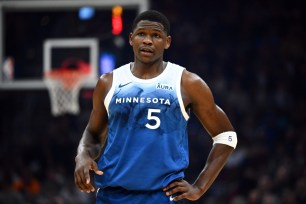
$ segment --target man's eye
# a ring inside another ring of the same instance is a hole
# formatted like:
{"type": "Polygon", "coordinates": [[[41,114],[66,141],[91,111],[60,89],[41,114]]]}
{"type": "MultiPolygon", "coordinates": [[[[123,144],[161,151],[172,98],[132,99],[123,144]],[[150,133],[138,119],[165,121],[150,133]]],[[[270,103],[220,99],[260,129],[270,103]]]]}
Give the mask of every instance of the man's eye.
{"type": "Polygon", "coordinates": [[[155,39],[156,38],[160,38],[161,36],[158,34],[154,34],[155,39]]]}

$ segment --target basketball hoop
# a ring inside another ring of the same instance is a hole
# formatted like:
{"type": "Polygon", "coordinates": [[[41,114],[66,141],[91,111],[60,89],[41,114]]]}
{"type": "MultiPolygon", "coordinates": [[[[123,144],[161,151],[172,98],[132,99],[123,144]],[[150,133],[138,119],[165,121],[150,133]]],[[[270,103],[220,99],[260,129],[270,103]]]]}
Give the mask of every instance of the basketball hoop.
{"type": "Polygon", "coordinates": [[[55,69],[46,73],[44,79],[49,92],[51,103],[51,111],[54,116],[57,116],[65,113],[78,114],[80,110],[79,105],[79,101],[78,103],[80,89],[83,82],[87,79],[89,72],[83,70],[77,70],[61,69],[57,70],[55,69]]]}

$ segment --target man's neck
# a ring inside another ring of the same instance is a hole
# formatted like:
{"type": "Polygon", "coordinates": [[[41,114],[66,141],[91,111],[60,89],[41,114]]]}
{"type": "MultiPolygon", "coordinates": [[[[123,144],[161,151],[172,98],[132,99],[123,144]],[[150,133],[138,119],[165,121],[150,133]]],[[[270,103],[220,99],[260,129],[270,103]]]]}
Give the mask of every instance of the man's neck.
{"type": "Polygon", "coordinates": [[[150,64],[139,63],[135,62],[131,63],[131,67],[130,68],[133,75],[138,78],[143,79],[150,79],[155,77],[161,74],[165,68],[167,64],[167,63],[163,61],[159,61],[161,62],[150,64]]]}

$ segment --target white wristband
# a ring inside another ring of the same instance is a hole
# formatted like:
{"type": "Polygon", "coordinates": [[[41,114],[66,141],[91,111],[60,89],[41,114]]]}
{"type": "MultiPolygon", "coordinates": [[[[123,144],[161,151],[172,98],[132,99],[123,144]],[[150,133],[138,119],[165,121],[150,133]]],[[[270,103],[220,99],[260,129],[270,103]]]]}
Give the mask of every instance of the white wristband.
{"type": "Polygon", "coordinates": [[[216,143],[220,144],[224,144],[232,147],[235,149],[237,144],[237,136],[236,132],[232,131],[226,131],[228,132],[224,132],[212,138],[213,140],[213,145],[218,144],[216,143]]]}

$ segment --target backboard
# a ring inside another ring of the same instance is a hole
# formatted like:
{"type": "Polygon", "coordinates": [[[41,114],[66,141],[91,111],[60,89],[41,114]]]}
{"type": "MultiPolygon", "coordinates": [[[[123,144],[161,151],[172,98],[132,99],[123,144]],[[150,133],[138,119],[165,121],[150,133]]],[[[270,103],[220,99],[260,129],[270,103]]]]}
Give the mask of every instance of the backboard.
{"type": "Polygon", "coordinates": [[[98,74],[97,72],[98,46],[98,39],[92,38],[76,38],[72,39],[71,38],[67,39],[45,39],[43,47],[43,77],[52,70],[67,69],[72,69],[76,70],[81,69],[89,69],[89,73],[86,81],[86,85],[92,87],[95,85],[98,74]]]}
{"type": "MultiPolygon", "coordinates": [[[[64,64],[80,61],[91,66],[91,78],[97,79],[101,72],[101,57],[103,53],[111,53],[116,59],[116,64],[123,64],[128,56],[131,59],[127,50],[128,43],[124,43],[121,36],[115,38],[111,32],[111,8],[116,5],[121,5],[123,8],[124,29],[122,35],[127,39],[129,30],[128,29],[137,13],[141,12],[149,8],[149,0],[89,0],[85,1],[81,0],[48,0],[40,1],[28,0],[18,1],[0,1],[0,89],[45,89],[46,87],[43,81],[45,72],[49,70],[58,68],[64,64]],[[80,8],[87,6],[95,9],[94,18],[87,20],[80,20],[78,16],[80,8]]],[[[94,87],[96,80],[88,80],[83,87],[94,87]]]]}

